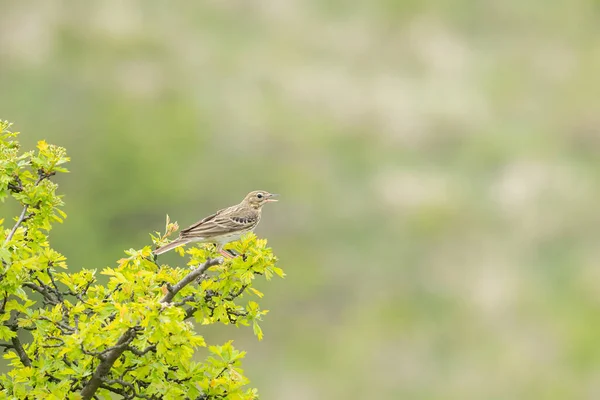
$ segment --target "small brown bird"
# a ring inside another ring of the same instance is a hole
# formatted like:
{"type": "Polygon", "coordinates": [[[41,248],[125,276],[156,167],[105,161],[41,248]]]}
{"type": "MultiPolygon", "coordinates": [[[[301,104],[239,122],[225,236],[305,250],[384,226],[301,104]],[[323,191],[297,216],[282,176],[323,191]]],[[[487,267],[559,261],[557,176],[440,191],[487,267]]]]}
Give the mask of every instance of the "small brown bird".
{"type": "Polygon", "coordinates": [[[181,231],[178,239],[164,246],[158,248],[153,251],[154,255],[159,255],[183,245],[194,242],[212,243],[216,244],[219,252],[226,256],[231,256],[222,249],[225,244],[239,239],[242,235],[255,229],[261,218],[261,212],[262,206],[268,202],[274,202],[277,195],[261,190],[251,192],[237,205],[222,209],[211,215],[199,221],[188,228],[181,231]]]}

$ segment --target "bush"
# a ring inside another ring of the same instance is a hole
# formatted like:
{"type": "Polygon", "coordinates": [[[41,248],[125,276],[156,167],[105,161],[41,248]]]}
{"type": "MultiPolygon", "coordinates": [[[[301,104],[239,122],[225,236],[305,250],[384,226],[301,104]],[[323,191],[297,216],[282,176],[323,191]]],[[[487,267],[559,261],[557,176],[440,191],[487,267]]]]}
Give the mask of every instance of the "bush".
{"type": "MultiPolygon", "coordinates": [[[[10,132],[8,123],[0,120],[0,198],[3,202],[10,197],[20,203],[22,210],[11,227],[0,226],[4,234],[0,252],[0,346],[5,348],[4,358],[9,362],[9,372],[0,376],[0,392],[3,397],[22,399],[110,399],[116,394],[129,399],[256,399],[258,390],[246,387],[250,383],[239,366],[245,353],[234,348],[231,342],[208,346],[208,355],[201,363],[193,359],[198,348],[207,346],[202,336],[195,331],[192,321],[199,325],[222,324],[252,326],[255,336],[263,339],[259,321],[268,312],[246,297],[261,298],[263,294],[251,286],[255,278],[261,276],[268,280],[275,275],[283,276],[283,271],[275,266],[276,258],[265,241],[250,234],[229,246],[241,256],[224,260],[216,255],[213,246],[191,247],[177,251],[182,257],[189,256],[188,267],[172,267],[154,262],[150,245],[139,250],[129,249],[115,268],[105,268],[99,273],[108,277],[106,286],[97,282],[97,270],[68,271],[65,257],[50,247],[49,233],[54,223],[61,223],[66,216],[61,209],[63,202],[52,179],[55,174],[67,172],[64,165],[69,161],[65,149],[39,141],[36,151],[21,152],[16,133],[10,132]]],[[[165,233],[151,235],[154,245],[165,244],[178,227],[167,218],[165,233]]]]}

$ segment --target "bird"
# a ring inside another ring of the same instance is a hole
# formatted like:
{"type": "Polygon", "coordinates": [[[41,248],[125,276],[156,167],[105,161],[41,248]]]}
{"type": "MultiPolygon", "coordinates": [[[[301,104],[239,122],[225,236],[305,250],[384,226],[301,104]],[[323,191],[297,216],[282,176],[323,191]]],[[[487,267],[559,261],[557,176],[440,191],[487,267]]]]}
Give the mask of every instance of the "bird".
{"type": "Polygon", "coordinates": [[[155,257],[180,246],[195,242],[208,243],[212,243],[216,244],[218,252],[227,257],[231,257],[231,255],[223,250],[223,246],[228,243],[237,240],[244,234],[254,230],[260,221],[261,217],[262,208],[266,203],[279,201],[275,199],[278,195],[262,190],[256,190],[247,194],[239,204],[222,209],[204,218],[187,228],[181,231],[178,238],[168,244],[158,248],[153,251],[155,257]]]}

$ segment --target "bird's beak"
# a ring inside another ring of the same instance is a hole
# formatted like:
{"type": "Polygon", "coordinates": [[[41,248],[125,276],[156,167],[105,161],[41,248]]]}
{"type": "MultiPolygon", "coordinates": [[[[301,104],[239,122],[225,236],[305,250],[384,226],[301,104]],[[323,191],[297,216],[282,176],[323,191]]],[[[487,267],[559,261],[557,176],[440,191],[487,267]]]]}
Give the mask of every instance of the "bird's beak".
{"type": "Polygon", "coordinates": [[[277,194],[269,194],[268,200],[267,198],[266,201],[269,202],[276,202],[279,200],[274,198],[275,197],[280,196],[277,194]]]}

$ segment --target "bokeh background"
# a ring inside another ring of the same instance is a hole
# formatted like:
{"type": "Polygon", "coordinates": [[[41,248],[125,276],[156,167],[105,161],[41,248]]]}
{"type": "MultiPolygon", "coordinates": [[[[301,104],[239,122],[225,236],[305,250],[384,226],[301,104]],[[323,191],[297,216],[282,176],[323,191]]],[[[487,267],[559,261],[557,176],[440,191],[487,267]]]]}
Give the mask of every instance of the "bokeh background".
{"type": "Polygon", "coordinates": [[[71,173],[59,178],[70,218],[53,232],[54,245],[68,257],[71,269],[112,266],[126,248],[149,245],[149,232],[164,229],[165,213],[185,227],[213,210],[239,201],[245,193],[256,188],[281,193],[281,202],[267,206],[258,234],[268,238],[288,277],[259,287],[267,293],[262,306],[271,310],[264,323],[265,339],[258,343],[248,330],[231,328],[207,333],[209,341],[220,342],[233,335],[237,346],[249,352],[244,368],[265,399],[600,399],[600,220],[598,210],[600,191],[600,3],[590,0],[522,1],[411,0],[331,1],[272,0],[157,1],[107,0],[103,2],[0,0],[0,117],[15,122],[24,143],[32,147],[39,138],[67,147],[72,157],[71,173]]]}

